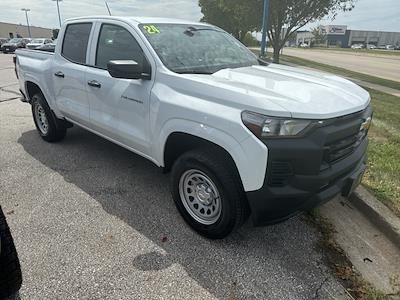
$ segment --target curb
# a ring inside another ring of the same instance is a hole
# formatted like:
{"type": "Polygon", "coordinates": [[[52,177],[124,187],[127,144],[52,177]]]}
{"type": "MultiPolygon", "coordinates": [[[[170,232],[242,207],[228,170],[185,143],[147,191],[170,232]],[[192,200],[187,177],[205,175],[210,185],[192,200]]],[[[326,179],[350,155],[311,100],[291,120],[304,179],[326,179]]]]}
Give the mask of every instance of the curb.
{"type": "Polygon", "coordinates": [[[364,215],[368,217],[369,221],[379,228],[380,231],[384,234],[400,249],[400,219],[382,203],[380,202],[370,193],[363,187],[359,186],[353,194],[351,195],[349,200],[353,203],[355,207],[361,211],[364,215]]]}

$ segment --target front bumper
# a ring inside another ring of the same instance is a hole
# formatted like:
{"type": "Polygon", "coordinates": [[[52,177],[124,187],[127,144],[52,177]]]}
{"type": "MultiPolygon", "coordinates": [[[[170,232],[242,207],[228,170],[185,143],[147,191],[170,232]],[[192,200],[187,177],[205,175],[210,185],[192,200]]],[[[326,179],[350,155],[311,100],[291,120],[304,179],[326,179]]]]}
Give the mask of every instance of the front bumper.
{"type": "Polygon", "coordinates": [[[366,168],[368,143],[367,132],[360,136],[360,125],[373,113],[368,107],[365,111],[341,118],[330,120],[328,124],[314,130],[302,138],[282,139],[271,139],[265,142],[268,148],[269,153],[267,170],[264,183],[261,189],[246,193],[251,210],[254,225],[259,226],[276,223],[287,219],[301,212],[309,210],[332,199],[338,195],[348,196],[359,182],[366,168]],[[345,141],[352,141],[353,136],[354,142],[346,145],[345,141]]]}

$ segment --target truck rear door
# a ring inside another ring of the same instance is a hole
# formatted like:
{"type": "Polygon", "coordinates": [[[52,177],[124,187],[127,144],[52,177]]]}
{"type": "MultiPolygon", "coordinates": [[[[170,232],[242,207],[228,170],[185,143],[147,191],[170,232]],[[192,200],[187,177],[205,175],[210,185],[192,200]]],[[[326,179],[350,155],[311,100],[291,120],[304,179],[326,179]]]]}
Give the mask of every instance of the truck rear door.
{"type": "Polygon", "coordinates": [[[89,103],[87,93],[85,76],[87,68],[87,61],[89,48],[88,46],[93,26],[93,22],[82,22],[78,23],[71,23],[67,25],[63,34],[60,38],[62,41],[61,49],[57,50],[55,54],[52,73],[55,97],[57,107],[64,116],[83,125],[89,126],[89,103]]]}

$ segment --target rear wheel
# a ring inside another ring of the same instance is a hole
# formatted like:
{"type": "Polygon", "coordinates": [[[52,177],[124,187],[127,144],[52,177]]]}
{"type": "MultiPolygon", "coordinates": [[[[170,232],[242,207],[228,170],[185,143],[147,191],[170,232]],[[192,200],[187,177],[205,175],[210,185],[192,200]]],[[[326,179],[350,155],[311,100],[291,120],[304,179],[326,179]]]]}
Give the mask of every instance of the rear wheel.
{"type": "Polygon", "coordinates": [[[38,131],[40,135],[45,141],[50,142],[57,142],[62,140],[66,135],[66,127],[63,120],[57,119],[53,113],[42,95],[39,93],[33,96],[31,101],[32,107],[32,113],[35,124],[38,131]]]}
{"type": "Polygon", "coordinates": [[[225,237],[244,223],[248,216],[248,207],[239,176],[231,160],[221,150],[210,148],[212,149],[201,149],[188,152],[182,155],[175,163],[172,169],[171,188],[173,198],[178,209],[186,222],[195,230],[203,236],[213,239],[219,239],[225,237]]]}
{"type": "Polygon", "coordinates": [[[12,296],[17,293],[21,286],[22,282],[22,275],[19,261],[18,257],[11,234],[4,215],[0,206],[0,299],[5,299],[12,296]]]}

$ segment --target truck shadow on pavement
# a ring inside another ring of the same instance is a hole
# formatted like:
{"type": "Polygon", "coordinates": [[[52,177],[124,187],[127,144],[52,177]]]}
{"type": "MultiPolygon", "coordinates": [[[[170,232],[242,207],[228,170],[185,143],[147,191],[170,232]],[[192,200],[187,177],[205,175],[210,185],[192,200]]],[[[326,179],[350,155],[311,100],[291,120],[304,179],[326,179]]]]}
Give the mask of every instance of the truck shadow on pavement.
{"type": "Polygon", "coordinates": [[[169,192],[169,175],[164,174],[150,162],[116,145],[79,128],[70,129],[65,140],[57,144],[49,144],[41,140],[35,130],[24,132],[18,141],[27,153],[47,167],[62,175],[65,181],[73,184],[99,202],[107,213],[117,217],[160,247],[165,250],[165,254],[153,252],[136,256],[130,267],[137,270],[148,271],[156,271],[168,268],[173,264],[179,264],[184,268],[190,277],[214,296],[227,299],[229,295],[233,295],[238,299],[264,298],[273,299],[311,299],[318,293],[321,298],[327,299],[340,292],[340,287],[331,276],[317,245],[318,233],[300,218],[296,218],[281,224],[264,228],[253,228],[250,221],[236,233],[222,241],[210,241],[196,234],[184,222],[178,213],[169,192]],[[326,285],[326,289],[321,289],[322,284],[326,285]]]}

